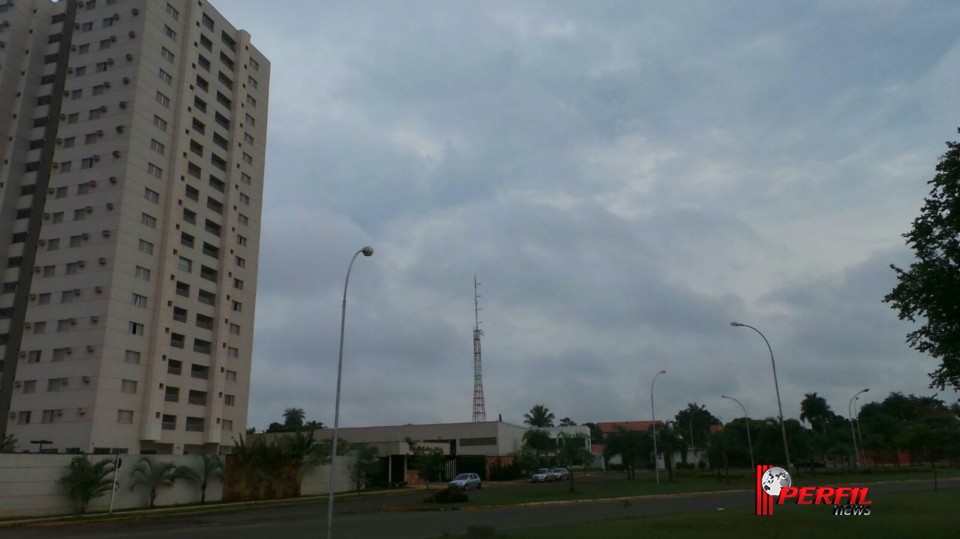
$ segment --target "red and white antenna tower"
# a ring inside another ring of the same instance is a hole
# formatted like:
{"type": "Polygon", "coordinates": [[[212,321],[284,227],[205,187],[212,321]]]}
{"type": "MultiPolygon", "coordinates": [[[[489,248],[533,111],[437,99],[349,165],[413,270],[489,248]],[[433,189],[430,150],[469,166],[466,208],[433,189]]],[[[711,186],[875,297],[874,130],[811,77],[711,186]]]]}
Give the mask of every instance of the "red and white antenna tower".
{"type": "Polygon", "coordinates": [[[481,338],[483,333],[480,328],[479,315],[479,299],[478,288],[479,284],[475,276],[474,280],[475,296],[475,324],[473,342],[474,340],[474,385],[472,422],[482,422],[486,421],[485,405],[483,390],[482,377],[481,338]]]}

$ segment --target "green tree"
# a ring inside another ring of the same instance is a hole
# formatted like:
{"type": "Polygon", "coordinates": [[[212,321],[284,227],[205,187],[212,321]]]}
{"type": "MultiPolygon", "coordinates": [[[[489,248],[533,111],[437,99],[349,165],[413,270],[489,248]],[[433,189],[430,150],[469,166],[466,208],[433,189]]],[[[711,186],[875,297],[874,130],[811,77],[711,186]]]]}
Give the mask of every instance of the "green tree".
{"type": "Polygon", "coordinates": [[[556,443],[547,432],[535,429],[528,429],[523,436],[524,448],[532,452],[537,456],[538,466],[543,464],[546,455],[556,449],[556,443]]]}
{"type": "MultiPolygon", "coordinates": [[[[663,428],[658,429],[658,444],[657,449],[664,459],[665,467],[668,472],[668,479],[670,482],[674,481],[674,455],[678,454],[685,455],[688,446],[677,424],[673,421],[668,421],[663,428]]],[[[651,430],[656,427],[651,425],[651,430]]]]}
{"type": "Polygon", "coordinates": [[[604,452],[604,458],[607,462],[614,456],[619,455],[626,468],[628,479],[635,479],[635,465],[638,459],[649,457],[652,452],[652,440],[643,432],[628,430],[621,426],[617,426],[614,431],[607,436],[604,452]]]}
{"type": "Polygon", "coordinates": [[[380,462],[377,448],[373,446],[365,444],[359,444],[355,449],[357,451],[356,460],[349,467],[350,477],[355,486],[358,493],[373,480],[380,470],[380,462]]]}
{"type": "Polygon", "coordinates": [[[836,416],[831,410],[826,399],[814,392],[812,393],[806,393],[801,403],[801,409],[800,420],[810,424],[811,428],[825,434],[827,429],[827,423],[836,416]]]}
{"type": "Polygon", "coordinates": [[[133,467],[131,473],[132,480],[130,490],[134,490],[138,486],[143,486],[147,488],[149,495],[149,508],[154,507],[159,488],[172,486],[176,479],[176,465],[170,462],[160,462],[156,461],[150,457],[144,456],[133,467]]]}
{"type": "Polygon", "coordinates": [[[69,496],[74,503],[77,514],[84,514],[91,500],[99,497],[112,489],[114,466],[112,459],[105,459],[93,463],[84,455],[75,457],[71,461],[68,468],[68,474],[60,479],[59,483],[65,487],[69,496]]]}
{"type": "Polygon", "coordinates": [[[0,453],[11,453],[15,452],[18,446],[18,441],[15,435],[11,434],[4,436],[0,441],[0,453]]]}
{"type": "Polygon", "coordinates": [[[524,424],[536,428],[553,427],[555,416],[548,408],[541,404],[536,404],[531,408],[530,412],[524,414],[524,424]]]}
{"type": "MultiPolygon", "coordinates": [[[[557,445],[557,456],[558,464],[565,467],[580,466],[587,466],[593,459],[593,455],[587,447],[588,437],[582,434],[569,434],[561,432],[558,436],[557,445]]],[[[571,493],[575,492],[575,475],[572,471],[569,475],[569,490],[571,493]]]]}
{"type": "Polygon", "coordinates": [[[559,425],[561,427],[577,426],[577,423],[568,417],[565,417],[560,420],[559,425]]]}
{"type": "Polygon", "coordinates": [[[604,434],[602,430],[596,423],[588,422],[583,425],[586,426],[590,429],[591,444],[604,444],[604,434]]]}
{"type": "MultiPolygon", "coordinates": [[[[685,445],[693,450],[695,455],[699,458],[699,451],[707,447],[712,427],[721,424],[720,420],[707,410],[705,406],[694,403],[688,403],[687,407],[676,414],[675,419],[677,432],[683,438],[685,445]]],[[[682,463],[687,464],[687,451],[682,451],[681,456],[682,463]]]]}
{"type": "Polygon", "coordinates": [[[948,385],[960,390],[960,142],[946,142],[948,150],[938,162],[936,176],[928,182],[931,188],[919,216],[913,222],[911,231],[905,234],[906,243],[914,252],[916,260],[906,271],[891,264],[898,280],[897,286],[883,299],[897,310],[899,318],[915,323],[922,318],[921,326],[907,335],[906,341],[914,349],[929,354],[940,361],[940,365],[931,374],[932,386],[945,389],[948,385]]]}
{"type": "Polygon", "coordinates": [[[223,478],[224,470],[224,464],[220,457],[216,455],[201,454],[196,468],[185,465],[178,466],[174,472],[174,479],[183,479],[194,484],[199,488],[200,494],[200,502],[205,504],[206,492],[208,485],[211,481],[223,478]]]}
{"type": "Polygon", "coordinates": [[[426,447],[414,442],[411,438],[406,438],[406,442],[409,446],[412,457],[412,465],[416,470],[419,478],[425,482],[426,488],[429,488],[429,482],[434,479],[439,477],[443,473],[446,458],[442,449],[435,447],[426,447]]]}
{"type": "Polygon", "coordinates": [[[296,408],[292,407],[284,410],[283,415],[284,423],[284,427],[291,430],[295,430],[303,427],[305,420],[305,411],[301,408],[296,408]]]}

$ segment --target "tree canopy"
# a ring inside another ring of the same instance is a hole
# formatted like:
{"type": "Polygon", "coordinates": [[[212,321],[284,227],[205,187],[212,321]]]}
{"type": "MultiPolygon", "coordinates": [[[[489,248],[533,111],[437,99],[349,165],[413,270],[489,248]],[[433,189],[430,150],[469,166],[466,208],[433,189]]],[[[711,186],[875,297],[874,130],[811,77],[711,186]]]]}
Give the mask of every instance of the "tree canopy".
{"type": "Polygon", "coordinates": [[[913,222],[911,231],[903,235],[907,244],[914,252],[916,260],[905,270],[891,264],[899,283],[883,299],[897,310],[899,319],[921,324],[918,328],[907,334],[906,341],[912,348],[937,358],[941,363],[931,374],[931,386],[945,389],[947,385],[960,390],[960,142],[947,142],[948,150],[940,159],[935,177],[928,182],[931,188],[920,214],[913,222]]]}
{"type": "Polygon", "coordinates": [[[553,427],[555,416],[547,407],[542,404],[536,404],[531,409],[529,413],[524,414],[524,424],[529,426],[538,428],[553,427]]]}

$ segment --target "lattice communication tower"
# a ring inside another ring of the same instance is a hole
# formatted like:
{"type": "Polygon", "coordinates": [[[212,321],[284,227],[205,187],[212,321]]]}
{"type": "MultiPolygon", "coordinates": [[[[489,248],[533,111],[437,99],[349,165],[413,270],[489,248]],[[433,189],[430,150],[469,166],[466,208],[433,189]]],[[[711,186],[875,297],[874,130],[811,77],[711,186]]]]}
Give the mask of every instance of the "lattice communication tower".
{"type": "Polygon", "coordinates": [[[475,276],[474,280],[475,296],[475,326],[473,334],[474,348],[474,385],[472,422],[486,422],[485,404],[483,391],[482,376],[481,337],[483,333],[480,328],[479,315],[479,299],[478,288],[479,284],[475,276]]]}

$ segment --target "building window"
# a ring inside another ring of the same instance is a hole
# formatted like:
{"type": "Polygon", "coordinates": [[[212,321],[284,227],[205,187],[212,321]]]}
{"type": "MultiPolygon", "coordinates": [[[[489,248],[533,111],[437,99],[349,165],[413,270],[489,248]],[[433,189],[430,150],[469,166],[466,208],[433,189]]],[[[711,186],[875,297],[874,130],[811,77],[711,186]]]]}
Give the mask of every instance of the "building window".
{"type": "Polygon", "coordinates": [[[225,377],[226,381],[230,381],[235,382],[237,381],[237,371],[227,370],[225,372],[225,377]]]}
{"type": "Polygon", "coordinates": [[[192,261],[184,257],[180,257],[178,264],[178,269],[188,273],[192,271],[192,261]]]}
{"type": "Polygon", "coordinates": [[[250,185],[252,184],[252,180],[251,176],[245,173],[241,173],[241,180],[243,184],[250,185]]]}
{"type": "Polygon", "coordinates": [[[109,49],[112,45],[111,40],[109,39],[104,39],[99,42],[99,49],[102,50],[109,49]]]}
{"type": "Polygon", "coordinates": [[[188,310],[178,307],[174,307],[173,312],[173,320],[184,323],[187,322],[188,310]]]}
{"type": "Polygon", "coordinates": [[[66,264],[66,268],[65,275],[78,274],[80,266],[78,262],[75,262],[66,264]]]}
{"type": "Polygon", "coordinates": [[[59,248],[60,240],[59,238],[54,238],[47,241],[47,250],[56,250],[59,248]]]}
{"type": "Polygon", "coordinates": [[[29,424],[31,417],[31,411],[20,411],[18,415],[18,424],[29,424]]]}
{"type": "Polygon", "coordinates": [[[137,381],[124,379],[121,383],[121,393],[136,394],[137,392],[137,381]]]}
{"type": "Polygon", "coordinates": [[[182,374],[182,361],[170,359],[168,362],[167,374],[180,375],[182,374]]]}
{"type": "Polygon", "coordinates": [[[206,405],[207,401],[207,393],[203,391],[194,390],[190,390],[188,394],[188,403],[198,405],[206,405]]]}
{"type": "Polygon", "coordinates": [[[161,81],[167,84],[172,84],[172,76],[161,68],[161,69],[158,70],[158,76],[161,81]]]}
{"type": "Polygon", "coordinates": [[[237,237],[237,244],[240,246],[246,246],[247,244],[247,238],[244,236],[238,234],[237,237]]]}
{"type": "Polygon", "coordinates": [[[212,51],[212,41],[208,38],[205,35],[201,34],[200,39],[200,43],[206,50],[211,51],[212,51]]]}
{"type": "Polygon", "coordinates": [[[70,124],[74,124],[78,122],[79,120],[79,113],[75,112],[76,113],[72,113],[68,114],[67,119],[67,123],[70,124]]]}
{"type": "Polygon", "coordinates": [[[175,31],[168,26],[164,25],[164,35],[169,38],[175,40],[177,35],[175,31]]]}
{"type": "Polygon", "coordinates": [[[232,310],[235,312],[242,312],[242,303],[237,301],[233,301],[232,304],[232,310]]]}
{"type": "Polygon", "coordinates": [[[186,420],[185,430],[189,432],[202,432],[204,429],[204,419],[201,417],[187,417],[186,420]]]}
{"type": "Polygon", "coordinates": [[[54,212],[52,216],[52,220],[54,224],[62,222],[64,218],[64,212],[54,212]]]}
{"type": "Polygon", "coordinates": [[[99,108],[95,109],[92,109],[88,111],[88,120],[95,120],[101,118],[103,115],[103,111],[99,108]]]}
{"type": "Polygon", "coordinates": [[[239,352],[238,348],[234,347],[228,347],[228,358],[235,359],[239,357],[239,352]]]}
{"type": "Polygon", "coordinates": [[[159,203],[159,193],[149,188],[145,188],[144,198],[151,202],[155,203],[159,203]]]}
{"type": "Polygon", "coordinates": [[[103,19],[102,20],[102,27],[104,28],[113,26],[114,21],[113,17],[108,17],[103,19]]]}
{"type": "Polygon", "coordinates": [[[202,55],[198,55],[198,65],[206,71],[209,72],[211,67],[211,63],[206,57],[202,55]]]}
{"type": "Polygon", "coordinates": [[[89,43],[87,44],[83,44],[78,47],[77,53],[80,54],[86,54],[88,53],[90,48],[90,44],[89,43]]]}
{"type": "Polygon", "coordinates": [[[214,23],[213,19],[204,13],[203,15],[202,13],[201,21],[204,27],[209,28],[207,29],[213,30],[214,28],[214,23]]]}
{"type": "Polygon", "coordinates": [[[180,243],[184,246],[189,248],[193,248],[195,244],[195,238],[191,235],[181,231],[181,239],[180,243]]]}
{"type": "Polygon", "coordinates": [[[241,257],[237,256],[236,258],[235,256],[235,262],[237,267],[244,268],[245,266],[245,259],[241,257]]]}
{"type": "Polygon", "coordinates": [[[183,220],[190,224],[196,224],[196,213],[188,209],[184,208],[183,213],[183,220]]]}
{"type": "Polygon", "coordinates": [[[57,348],[53,350],[52,361],[57,362],[65,361],[67,358],[67,348],[57,348]]]}
{"type": "Polygon", "coordinates": [[[256,122],[255,118],[248,113],[246,113],[245,116],[245,121],[248,125],[253,126],[255,126],[256,122]]]}
{"type": "Polygon", "coordinates": [[[61,295],[61,303],[72,303],[74,299],[74,295],[73,290],[69,290],[67,291],[63,291],[61,295]]]}
{"type": "Polygon", "coordinates": [[[54,423],[57,416],[62,415],[62,410],[52,409],[43,410],[41,423],[54,423]]]}
{"type": "Polygon", "coordinates": [[[124,360],[126,363],[135,364],[139,364],[140,362],[141,356],[140,352],[135,351],[131,350],[126,350],[124,360]]]}
{"type": "Polygon", "coordinates": [[[251,76],[248,76],[248,85],[253,88],[258,88],[258,81],[251,76]]]}
{"type": "Polygon", "coordinates": [[[142,336],[144,333],[144,326],[143,324],[130,321],[128,325],[128,329],[130,334],[142,336]]]}
{"type": "Polygon", "coordinates": [[[161,168],[151,163],[148,163],[147,170],[148,173],[157,178],[162,178],[163,172],[161,168]]]}
{"type": "Polygon", "coordinates": [[[231,323],[229,326],[229,330],[230,334],[239,335],[240,335],[240,326],[237,324],[231,323]]]}
{"type": "Polygon", "coordinates": [[[176,284],[176,294],[183,297],[190,297],[190,285],[178,281],[176,284]]]}
{"type": "Polygon", "coordinates": [[[118,417],[117,422],[121,424],[133,424],[133,418],[134,412],[131,410],[118,410],[118,417]]]}
{"type": "Polygon", "coordinates": [[[244,133],[244,141],[246,144],[253,145],[254,143],[254,138],[250,135],[248,133],[244,133]]]}
{"type": "Polygon", "coordinates": [[[177,387],[173,387],[167,386],[165,389],[164,401],[169,402],[179,402],[179,395],[180,389],[177,387]]]}
{"type": "Polygon", "coordinates": [[[64,148],[69,148],[74,147],[76,139],[76,137],[66,137],[68,138],[64,138],[63,145],[64,148]]]}
{"type": "Polygon", "coordinates": [[[250,66],[253,70],[258,71],[259,69],[259,64],[255,59],[251,58],[250,57],[249,64],[250,66]]]}
{"type": "Polygon", "coordinates": [[[155,139],[151,139],[150,148],[154,151],[161,155],[165,155],[165,145],[161,143],[155,139]]]}
{"type": "Polygon", "coordinates": [[[177,419],[175,415],[171,415],[164,414],[162,417],[162,421],[161,426],[162,430],[176,430],[176,421],[177,419]]]}
{"type": "Polygon", "coordinates": [[[147,297],[136,293],[132,293],[132,302],[135,306],[143,308],[147,308],[147,297]]]}
{"type": "MultiPolygon", "coordinates": [[[[78,99],[82,98],[83,89],[78,89],[70,92],[70,98],[73,99],[78,99]]],[[[45,96],[47,102],[45,103],[40,103],[38,99],[38,105],[47,104],[49,103],[50,96],[45,96]]]]}
{"type": "Polygon", "coordinates": [[[146,213],[142,213],[141,222],[144,225],[151,228],[156,228],[157,222],[156,218],[146,213]]]}
{"type": "Polygon", "coordinates": [[[242,280],[235,278],[234,281],[234,287],[239,290],[242,290],[244,286],[244,282],[242,280]]]}
{"type": "Polygon", "coordinates": [[[185,194],[188,199],[195,201],[199,201],[199,190],[192,186],[188,185],[185,188],[185,194]]]}
{"type": "Polygon", "coordinates": [[[75,76],[80,77],[85,75],[86,71],[86,66],[80,66],[75,69],[75,76]]]}
{"type": "Polygon", "coordinates": [[[95,64],[96,73],[97,72],[104,72],[108,70],[109,66],[110,65],[106,62],[99,62],[95,64]]]}
{"type": "Polygon", "coordinates": [[[56,266],[54,265],[48,265],[43,267],[43,269],[42,273],[43,277],[51,277],[55,276],[56,272],[56,266]]]}
{"type": "Polygon", "coordinates": [[[161,92],[158,91],[156,94],[156,101],[160,104],[165,107],[169,107],[170,102],[170,98],[165,95],[161,92]]]}
{"type": "Polygon", "coordinates": [[[62,332],[69,331],[73,323],[73,319],[60,319],[57,323],[57,331],[62,332]]]}
{"type": "Polygon", "coordinates": [[[231,420],[226,420],[226,419],[222,421],[222,430],[225,432],[232,432],[233,430],[233,421],[231,420]]]}
{"type": "Polygon", "coordinates": [[[239,201],[243,204],[245,205],[249,205],[250,203],[250,198],[247,194],[240,193],[239,197],[239,201]]]}
{"type": "Polygon", "coordinates": [[[153,253],[154,246],[152,243],[140,238],[138,248],[142,252],[152,255],[153,253]]]}
{"type": "Polygon", "coordinates": [[[93,167],[94,163],[94,158],[90,157],[89,158],[85,158],[81,160],[81,169],[89,169],[93,167]]]}
{"type": "Polygon", "coordinates": [[[138,279],[149,281],[150,279],[150,270],[146,268],[140,266],[136,266],[135,275],[138,279]]]}
{"type": "Polygon", "coordinates": [[[155,115],[153,121],[154,125],[160,129],[164,131],[166,131],[167,127],[167,122],[163,119],[160,117],[155,115]]]}
{"type": "Polygon", "coordinates": [[[37,363],[41,361],[42,357],[42,350],[34,350],[28,352],[27,363],[37,363]]]}
{"type": "Polygon", "coordinates": [[[89,181],[84,183],[78,184],[77,189],[77,194],[80,195],[88,194],[90,191],[90,185],[89,181]]]}
{"type": "Polygon", "coordinates": [[[166,60],[170,62],[174,62],[174,54],[169,50],[166,47],[162,47],[161,52],[161,56],[166,60]]]}
{"type": "Polygon", "coordinates": [[[175,333],[171,333],[170,342],[170,346],[176,348],[183,349],[185,346],[185,336],[181,334],[175,333]]]}
{"type": "Polygon", "coordinates": [[[23,386],[22,393],[36,393],[36,380],[28,380],[23,382],[23,386]]]}
{"type": "Polygon", "coordinates": [[[48,380],[47,392],[59,392],[63,386],[67,385],[67,378],[54,378],[48,380]]]}

